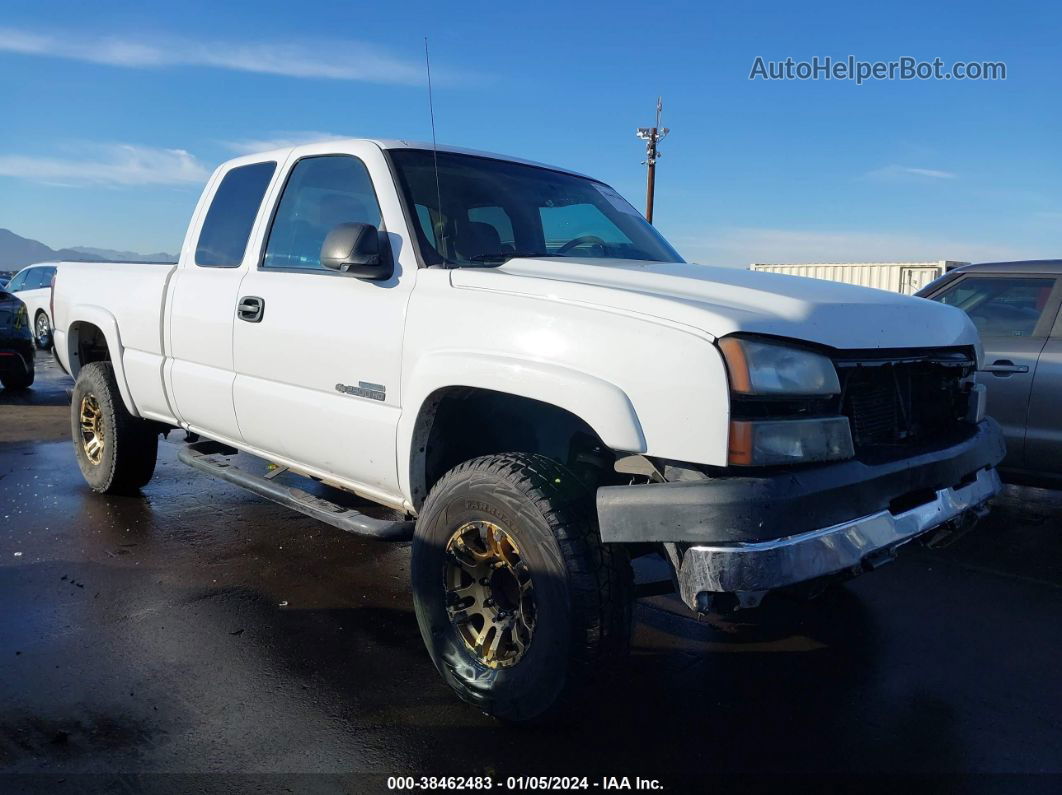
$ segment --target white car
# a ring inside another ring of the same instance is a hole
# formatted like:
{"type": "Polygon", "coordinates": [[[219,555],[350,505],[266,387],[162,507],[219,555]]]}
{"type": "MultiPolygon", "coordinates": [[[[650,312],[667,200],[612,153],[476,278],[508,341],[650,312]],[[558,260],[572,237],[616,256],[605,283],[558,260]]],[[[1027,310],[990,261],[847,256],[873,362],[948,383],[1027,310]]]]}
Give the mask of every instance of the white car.
{"type": "Polygon", "coordinates": [[[52,321],[49,313],[50,309],[51,283],[56,271],[56,263],[38,263],[22,269],[12,278],[6,289],[17,296],[25,305],[33,333],[36,346],[40,349],[48,349],[52,343],[52,321]]]}
{"type": "Polygon", "coordinates": [[[153,477],[159,431],[179,426],[204,439],[180,450],[181,461],[350,532],[383,540],[410,540],[412,592],[422,637],[439,672],[460,697],[510,722],[536,720],[563,708],[609,659],[629,648],[634,591],[630,558],[660,554],[683,601],[695,611],[753,606],[766,591],[856,574],[879,565],[904,543],[978,515],[1001,486],[995,467],[1004,454],[999,426],[983,416],[984,392],[974,381],[982,353],[976,329],[963,311],[917,298],[824,281],[687,263],[612,187],[573,172],[493,155],[393,141],[344,140],[283,149],[230,161],[214,172],[193,215],[177,265],[61,263],[54,284],[56,356],[76,379],[71,406],[75,456],[89,487],[99,492],[136,491],[153,477]],[[292,484],[292,473],[361,495],[395,511],[390,519],[368,516],[292,484]],[[240,450],[276,464],[266,477],[227,457],[240,450]]]}

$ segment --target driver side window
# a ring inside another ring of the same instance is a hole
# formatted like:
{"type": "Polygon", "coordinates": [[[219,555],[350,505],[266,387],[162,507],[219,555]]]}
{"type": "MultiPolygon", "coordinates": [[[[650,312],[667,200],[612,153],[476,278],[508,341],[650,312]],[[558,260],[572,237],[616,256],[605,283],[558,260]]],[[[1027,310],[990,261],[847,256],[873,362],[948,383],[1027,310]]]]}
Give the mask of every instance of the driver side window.
{"type": "Polygon", "coordinates": [[[292,168],[272,222],[262,264],[263,269],[324,269],[320,262],[320,251],[327,234],[339,224],[357,222],[381,227],[381,212],[367,169],[359,158],[348,155],[327,155],[302,158],[292,168]]]}
{"type": "Polygon", "coordinates": [[[41,289],[50,286],[53,269],[45,268],[35,268],[28,272],[24,288],[25,290],[41,289]]]}

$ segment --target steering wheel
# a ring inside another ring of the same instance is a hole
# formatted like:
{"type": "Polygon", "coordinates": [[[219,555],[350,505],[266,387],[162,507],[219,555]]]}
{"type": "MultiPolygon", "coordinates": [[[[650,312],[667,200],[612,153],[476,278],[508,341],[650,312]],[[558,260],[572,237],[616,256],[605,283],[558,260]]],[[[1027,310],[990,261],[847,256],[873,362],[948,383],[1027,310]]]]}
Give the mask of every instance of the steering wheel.
{"type": "Polygon", "coordinates": [[[555,255],[563,255],[575,248],[582,245],[598,245],[604,250],[606,246],[605,241],[596,235],[582,235],[566,242],[561,247],[556,250],[555,255]]]}

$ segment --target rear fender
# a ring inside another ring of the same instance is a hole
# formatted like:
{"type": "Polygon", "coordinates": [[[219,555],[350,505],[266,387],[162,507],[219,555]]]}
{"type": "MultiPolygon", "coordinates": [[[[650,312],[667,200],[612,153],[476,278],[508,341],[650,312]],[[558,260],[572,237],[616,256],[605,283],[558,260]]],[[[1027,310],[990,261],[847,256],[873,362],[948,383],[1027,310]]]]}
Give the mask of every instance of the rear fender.
{"type": "Polygon", "coordinates": [[[76,379],[83,364],[79,357],[79,330],[87,326],[95,326],[101,331],[105,339],[121,397],[128,411],[134,416],[139,417],[140,415],[133,401],[126,377],[123,361],[123,348],[117,322],[113,315],[104,308],[93,305],[80,305],[71,308],[67,314],[70,319],[65,336],[65,346],[67,369],[71,376],[76,379]]]}

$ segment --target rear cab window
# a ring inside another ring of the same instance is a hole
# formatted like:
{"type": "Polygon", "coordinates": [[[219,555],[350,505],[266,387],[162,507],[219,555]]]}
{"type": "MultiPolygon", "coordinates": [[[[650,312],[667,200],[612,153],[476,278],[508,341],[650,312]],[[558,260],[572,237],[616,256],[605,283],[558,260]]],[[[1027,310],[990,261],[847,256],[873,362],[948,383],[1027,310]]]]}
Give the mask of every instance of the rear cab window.
{"type": "Polygon", "coordinates": [[[595,256],[593,249],[605,244],[620,252],[633,243],[596,205],[586,203],[540,208],[541,221],[548,251],[553,254],[569,246],[570,256],[595,256]],[[572,247],[570,241],[581,241],[572,247]]]}
{"type": "Polygon", "coordinates": [[[276,169],[276,163],[271,161],[236,167],[226,173],[215,193],[201,229],[195,255],[195,264],[202,267],[236,268],[242,264],[250,233],[267,189],[276,169]]]}
{"type": "Polygon", "coordinates": [[[484,224],[493,227],[492,235],[497,237],[500,245],[510,247],[510,250],[515,250],[515,235],[510,217],[504,208],[496,206],[481,206],[479,207],[470,207],[467,212],[468,221],[472,223],[484,224]]]}

